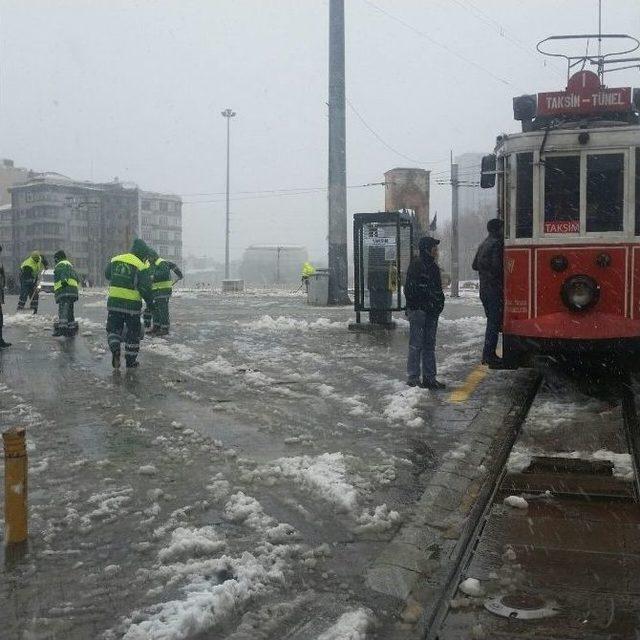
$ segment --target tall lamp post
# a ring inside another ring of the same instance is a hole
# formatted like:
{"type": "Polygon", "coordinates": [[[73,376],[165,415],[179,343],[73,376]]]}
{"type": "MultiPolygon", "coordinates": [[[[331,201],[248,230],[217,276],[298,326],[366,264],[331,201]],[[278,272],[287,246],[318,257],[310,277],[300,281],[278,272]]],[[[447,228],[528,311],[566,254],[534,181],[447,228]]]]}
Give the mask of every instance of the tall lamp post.
{"type": "Polygon", "coordinates": [[[229,269],[229,248],[230,226],[229,201],[230,167],[230,119],[236,116],[236,112],[228,108],[221,112],[221,114],[227,121],[227,145],[226,168],[226,221],[225,244],[225,279],[228,280],[230,276],[229,269]]]}

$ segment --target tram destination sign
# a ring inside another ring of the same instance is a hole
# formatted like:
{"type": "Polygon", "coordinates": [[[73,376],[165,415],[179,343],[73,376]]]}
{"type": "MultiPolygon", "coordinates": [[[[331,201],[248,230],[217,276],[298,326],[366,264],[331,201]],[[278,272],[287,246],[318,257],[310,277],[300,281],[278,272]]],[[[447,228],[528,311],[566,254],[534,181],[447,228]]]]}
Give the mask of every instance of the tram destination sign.
{"type": "Polygon", "coordinates": [[[552,116],[582,114],[598,114],[610,112],[626,112],[630,110],[632,105],[632,92],[630,87],[614,88],[608,88],[600,84],[597,74],[590,71],[582,71],[573,75],[569,80],[566,91],[539,93],[537,100],[537,116],[552,116]]]}

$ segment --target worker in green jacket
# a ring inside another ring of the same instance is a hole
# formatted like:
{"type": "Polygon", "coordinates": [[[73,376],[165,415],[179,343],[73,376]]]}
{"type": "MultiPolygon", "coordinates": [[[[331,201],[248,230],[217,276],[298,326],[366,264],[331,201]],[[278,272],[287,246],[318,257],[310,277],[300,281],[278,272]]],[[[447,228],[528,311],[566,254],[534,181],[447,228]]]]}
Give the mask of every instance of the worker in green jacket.
{"type": "Polygon", "coordinates": [[[28,298],[31,298],[30,307],[35,315],[38,311],[39,293],[37,287],[38,279],[41,273],[46,267],[46,262],[38,251],[34,251],[21,263],[20,270],[20,291],[17,309],[19,311],[24,309],[28,298]]]}
{"type": "Polygon", "coordinates": [[[176,264],[168,260],[162,259],[154,251],[150,258],[152,278],[153,304],[152,320],[153,324],[150,334],[158,336],[168,335],[170,324],[169,301],[172,294],[173,285],[179,280],[183,278],[183,273],[176,264]],[[173,281],[172,272],[176,274],[177,280],[173,281]]]}
{"type": "Polygon", "coordinates": [[[55,301],[58,306],[58,319],[54,321],[54,329],[53,336],[63,336],[72,337],[76,335],[78,331],[78,324],[75,320],[74,313],[74,305],[78,298],[78,276],[72,264],[68,259],[64,251],[60,250],[54,254],[54,289],[55,301]]]}
{"type": "Polygon", "coordinates": [[[116,369],[120,369],[121,343],[125,342],[125,362],[127,368],[133,368],[138,366],[137,358],[142,335],[141,316],[143,299],[153,310],[153,297],[150,274],[146,261],[152,251],[140,238],[133,241],[131,251],[114,257],[105,269],[105,277],[110,282],[107,305],[108,312],[107,323],[108,344],[112,354],[112,366],[116,369]]]}

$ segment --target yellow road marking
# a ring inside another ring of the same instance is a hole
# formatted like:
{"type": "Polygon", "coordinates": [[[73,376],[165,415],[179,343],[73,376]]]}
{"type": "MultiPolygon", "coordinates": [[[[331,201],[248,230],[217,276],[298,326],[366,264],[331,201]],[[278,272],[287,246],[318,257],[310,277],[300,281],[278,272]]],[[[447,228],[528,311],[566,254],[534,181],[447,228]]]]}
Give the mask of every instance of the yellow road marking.
{"type": "Polygon", "coordinates": [[[452,403],[461,403],[466,401],[476,389],[479,384],[488,374],[488,367],[484,365],[478,365],[470,372],[462,386],[452,391],[449,397],[449,401],[452,403]]]}

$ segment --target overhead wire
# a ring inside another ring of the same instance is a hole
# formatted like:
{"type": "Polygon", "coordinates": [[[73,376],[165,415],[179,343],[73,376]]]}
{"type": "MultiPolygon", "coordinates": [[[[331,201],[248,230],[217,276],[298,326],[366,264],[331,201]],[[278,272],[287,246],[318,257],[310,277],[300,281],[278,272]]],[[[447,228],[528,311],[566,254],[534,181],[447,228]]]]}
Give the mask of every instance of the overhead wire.
{"type": "Polygon", "coordinates": [[[533,57],[538,61],[543,63],[543,66],[550,66],[556,72],[560,74],[564,77],[566,73],[553,63],[547,63],[546,59],[540,59],[527,44],[517,38],[511,36],[507,31],[507,28],[469,0],[454,0],[452,1],[469,13],[478,20],[489,26],[497,28],[500,36],[522,51],[533,57]]]}
{"type": "Polygon", "coordinates": [[[439,47],[468,64],[483,72],[491,77],[496,81],[506,85],[512,86],[512,82],[501,77],[472,59],[468,58],[454,49],[440,42],[425,32],[417,28],[403,19],[393,14],[379,6],[370,0],[361,0],[366,4],[391,19],[395,21],[424,39],[439,47]]]}
{"type": "Polygon", "coordinates": [[[433,161],[425,161],[417,160],[401,152],[386,142],[367,122],[350,100],[346,97],[346,102],[356,116],[368,131],[384,146],[389,150],[401,157],[417,165],[423,165],[436,164],[443,161],[439,160],[433,161]]]}
{"type": "MultiPolygon", "coordinates": [[[[242,197],[230,197],[230,201],[254,200],[261,199],[279,197],[286,197],[306,195],[320,195],[328,191],[328,187],[317,187],[315,188],[293,190],[282,190],[282,192],[276,192],[264,193],[257,195],[242,197]]],[[[226,198],[218,198],[214,199],[187,201],[183,201],[183,205],[192,205],[216,203],[220,202],[225,202],[226,198]]],[[[357,189],[375,186],[382,186],[387,183],[382,182],[372,182],[360,184],[347,185],[346,189],[357,189]]]]}

